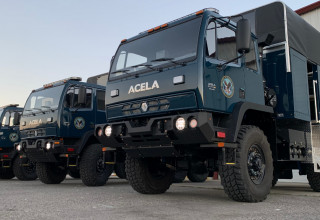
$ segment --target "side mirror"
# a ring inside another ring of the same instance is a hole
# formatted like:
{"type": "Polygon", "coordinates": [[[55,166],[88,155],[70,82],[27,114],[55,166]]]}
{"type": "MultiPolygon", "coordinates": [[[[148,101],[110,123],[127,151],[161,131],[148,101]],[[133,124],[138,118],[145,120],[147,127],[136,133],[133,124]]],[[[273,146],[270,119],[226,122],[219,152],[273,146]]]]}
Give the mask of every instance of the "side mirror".
{"type": "Polygon", "coordinates": [[[20,123],[20,116],[19,112],[14,112],[13,125],[19,125],[20,123]]]}
{"type": "Polygon", "coordinates": [[[87,102],[86,97],[86,87],[82,87],[84,86],[80,87],[79,86],[78,101],[78,105],[86,105],[86,100],[87,102]]]}
{"type": "Polygon", "coordinates": [[[244,53],[248,53],[250,50],[251,36],[251,32],[250,21],[247,19],[242,19],[237,22],[237,24],[236,41],[237,51],[242,54],[244,53]]]}

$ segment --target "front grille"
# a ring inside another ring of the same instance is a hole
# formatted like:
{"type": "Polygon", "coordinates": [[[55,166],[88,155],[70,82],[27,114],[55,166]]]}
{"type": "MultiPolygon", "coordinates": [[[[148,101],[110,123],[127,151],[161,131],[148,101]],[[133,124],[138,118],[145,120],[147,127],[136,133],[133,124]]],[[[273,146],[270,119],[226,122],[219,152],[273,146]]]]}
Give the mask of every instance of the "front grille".
{"type": "Polygon", "coordinates": [[[124,105],[123,104],[122,109],[123,115],[127,115],[140,114],[144,112],[153,112],[161,110],[165,110],[169,109],[170,105],[168,100],[166,99],[153,99],[155,100],[143,101],[138,102],[140,103],[135,103],[124,105]],[[148,107],[146,111],[143,111],[142,108],[142,103],[146,103],[148,107]]]}
{"type": "Polygon", "coordinates": [[[36,129],[32,130],[26,131],[26,135],[28,138],[37,137],[45,136],[46,134],[46,129],[36,129]]]}

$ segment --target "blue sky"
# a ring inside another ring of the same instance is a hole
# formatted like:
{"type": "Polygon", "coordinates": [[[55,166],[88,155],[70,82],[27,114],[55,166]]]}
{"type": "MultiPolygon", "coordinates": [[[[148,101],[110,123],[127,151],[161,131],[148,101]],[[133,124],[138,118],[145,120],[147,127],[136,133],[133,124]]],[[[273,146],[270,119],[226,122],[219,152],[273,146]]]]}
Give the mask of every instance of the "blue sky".
{"type": "MultiPolygon", "coordinates": [[[[141,0],[134,1],[124,0],[119,1],[97,0],[0,0],[0,92],[0,106],[12,103],[17,103],[23,106],[29,94],[32,90],[40,87],[44,84],[71,76],[81,76],[85,81],[88,77],[109,71],[110,60],[122,39],[131,37],[145,30],[207,7],[213,7],[219,9],[221,15],[232,15],[272,2],[267,0],[254,1],[250,0],[225,0],[221,1],[207,0],[175,0],[163,0],[159,1],[141,0]]],[[[292,0],[283,0],[286,4],[294,10],[298,9],[314,2],[309,0],[300,1],[292,0]]]]}

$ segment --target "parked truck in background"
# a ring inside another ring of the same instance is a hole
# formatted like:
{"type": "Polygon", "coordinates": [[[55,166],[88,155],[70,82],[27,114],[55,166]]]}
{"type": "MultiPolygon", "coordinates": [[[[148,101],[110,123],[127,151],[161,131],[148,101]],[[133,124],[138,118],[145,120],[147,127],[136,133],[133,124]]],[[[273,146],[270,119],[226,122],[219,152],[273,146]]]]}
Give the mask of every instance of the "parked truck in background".
{"type": "Polygon", "coordinates": [[[15,144],[20,141],[19,122],[21,114],[23,110],[22,108],[19,108],[17,104],[12,104],[0,107],[0,157],[1,161],[0,168],[0,179],[10,179],[16,176],[20,180],[35,180],[37,177],[35,169],[35,164],[26,157],[22,157],[15,148],[15,144]]]}
{"type": "Polygon", "coordinates": [[[301,175],[306,174],[312,188],[316,191],[320,191],[320,120],[319,116],[320,101],[319,96],[320,34],[289,8],[280,1],[231,17],[223,17],[214,9],[205,9],[141,33],[134,37],[122,41],[112,61],[106,89],[106,111],[107,123],[97,125],[95,134],[103,146],[110,146],[122,149],[127,153],[126,164],[126,171],[129,182],[136,191],[146,194],[164,193],[170,186],[175,172],[181,170],[189,170],[195,164],[202,164],[203,170],[218,166],[222,184],[227,195],[236,201],[251,202],[260,202],[267,198],[273,181],[279,178],[292,178],[292,169],[298,169],[301,175]]]}
{"type": "MultiPolygon", "coordinates": [[[[92,83],[81,82],[81,78],[77,77],[73,77],[44,85],[42,88],[32,91],[25,105],[21,119],[20,128],[21,140],[18,146],[21,153],[36,162],[36,170],[39,178],[43,183],[50,184],[57,184],[61,182],[65,179],[67,172],[74,177],[80,177],[85,185],[92,186],[97,186],[104,185],[115,168],[117,174],[124,178],[124,154],[117,153],[117,164],[113,163],[105,163],[101,150],[100,144],[93,135],[95,124],[105,122],[105,87],[98,84],[107,84],[102,79],[107,78],[105,74],[87,79],[92,83]]],[[[114,158],[115,152],[106,149],[106,157],[114,158]]]]}

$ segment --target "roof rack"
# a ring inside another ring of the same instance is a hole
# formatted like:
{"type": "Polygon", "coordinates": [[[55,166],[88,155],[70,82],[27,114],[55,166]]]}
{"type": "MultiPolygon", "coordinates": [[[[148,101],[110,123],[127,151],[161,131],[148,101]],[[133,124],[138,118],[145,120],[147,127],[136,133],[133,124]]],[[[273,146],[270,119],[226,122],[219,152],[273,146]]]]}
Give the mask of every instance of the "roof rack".
{"type": "Polygon", "coordinates": [[[50,83],[43,85],[44,88],[48,88],[54,86],[52,85],[62,84],[67,82],[71,80],[76,81],[82,81],[82,78],[80,77],[71,77],[64,79],[60,80],[50,83]]]}
{"type": "Polygon", "coordinates": [[[0,108],[12,107],[16,107],[20,105],[18,104],[8,104],[10,105],[1,106],[0,108]]]}

